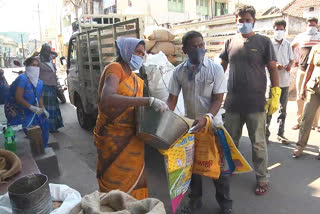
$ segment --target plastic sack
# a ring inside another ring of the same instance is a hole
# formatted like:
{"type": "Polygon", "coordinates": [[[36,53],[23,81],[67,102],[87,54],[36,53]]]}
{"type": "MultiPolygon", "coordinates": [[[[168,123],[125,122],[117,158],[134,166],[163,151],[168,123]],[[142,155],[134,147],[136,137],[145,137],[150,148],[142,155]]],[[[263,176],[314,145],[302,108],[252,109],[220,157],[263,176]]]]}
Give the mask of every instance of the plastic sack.
{"type": "MultiPolygon", "coordinates": [[[[81,201],[81,196],[79,192],[71,188],[66,185],[60,184],[51,184],[50,182],[49,186],[52,199],[52,201],[61,201],[63,202],[60,207],[49,213],[52,214],[69,214],[74,207],[78,205],[81,201]]],[[[12,211],[10,201],[8,194],[8,193],[5,194],[0,196],[0,213],[3,214],[12,214],[12,211]]]]}
{"type": "Polygon", "coordinates": [[[216,140],[212,127],[211,121],[209,116],[206,116],[207,120],[206,126],[199,132],[195,134],[195,152],[193,169],[193,173],[198,174],[209,177],[215,179],[219,179],[221,170],[220,167],[220,158],[216,140]]]}
{"type": "MultiPolygon", "coordinates": [[[[148,88],[151,96],[160,99],[165,102],[167,101],[169,94],[168,88],[170,80],[173,74],[175,68],[168,60],[165,54],[161,52],[158,54],[153,55],[148,53],[146,57],[146,61],[144,64],[148,82],[148,88]]],[[[183,97],[182,93],[180,93],[175,111],[178,115],[184,115],[185,111],[183,97]]]]}
{"type": "Polygon", "coordinates": [[[237,148],[234,143],[231,137],[227,131],[223,126],[219,126],[221,127],[217,127],[217,133],[219,137],[220,142],[221,142],[224,154],[224,161],[223,174],[236,174],[249,172],[253,171],[252,167],[250,165],[237,148]]]}
{"type": "Polygon", "coordinates": [[[179,139],[172,147],[167,150],[159,150],[161,154],[165,156],[166,169],[168,177],[169,182],[169,190],[171,201],[172,208],[172,212],[175,213],[181,202],[189,187],[191,180],[193,162],[194,154],[194,134],[187,134],[179,139]]]}

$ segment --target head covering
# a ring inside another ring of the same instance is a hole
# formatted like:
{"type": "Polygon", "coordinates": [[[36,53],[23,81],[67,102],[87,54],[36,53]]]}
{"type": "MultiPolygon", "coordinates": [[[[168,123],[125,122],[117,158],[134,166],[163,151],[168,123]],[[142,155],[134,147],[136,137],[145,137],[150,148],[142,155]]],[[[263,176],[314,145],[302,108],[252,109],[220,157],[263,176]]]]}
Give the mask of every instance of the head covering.
{"type": "Polygon", "coordinates": [[[116,44],[122,58],[125,62],[129,64],[131,57],[135,50],[137,46],[141,41],[143,45],[144,43],[144,41],[140,39],[129,37],[122,37],[116,40],[116,44]]]}
{"type": "Polygon", "coordinates": [[[49,43],[44,43],[41,48],[40,53],[40,58],[41,62],[49,62],[50,60],[50,55],[52,51],[51,52],[51,47],[49,43]]]}

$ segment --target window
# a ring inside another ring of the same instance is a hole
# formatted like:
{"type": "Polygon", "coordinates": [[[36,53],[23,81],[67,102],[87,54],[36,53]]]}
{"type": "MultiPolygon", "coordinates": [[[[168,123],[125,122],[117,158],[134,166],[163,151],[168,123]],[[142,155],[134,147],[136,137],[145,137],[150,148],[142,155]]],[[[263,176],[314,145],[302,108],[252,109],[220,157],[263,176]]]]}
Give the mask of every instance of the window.
{"type": "Polygon", "coordinates": [[[209,0],[197,0],[196,9],[197,14],[203,16],[209,15],[209,0]]]}
{"type": "Polygon", "coordinates": [[[168,11],[171,12],[184,12],[184,1],[182,0],[168,0],[168,11]]]}
{"type": "Polygon", "coordinates": [[[71,44],[69,44],[69,53],[68,55],[69,59],[68,68],[70,68],[70,66],[75,66],[77,62],[76,44],[76,40],[74,39],[73,39],[71,44]]]}
{"type": "Polygon", "coordinates": [[[215,3],[215,16],[219,16],[224,15],[228,13],[227,4],[228,3],[216,2],[215,3]]]}

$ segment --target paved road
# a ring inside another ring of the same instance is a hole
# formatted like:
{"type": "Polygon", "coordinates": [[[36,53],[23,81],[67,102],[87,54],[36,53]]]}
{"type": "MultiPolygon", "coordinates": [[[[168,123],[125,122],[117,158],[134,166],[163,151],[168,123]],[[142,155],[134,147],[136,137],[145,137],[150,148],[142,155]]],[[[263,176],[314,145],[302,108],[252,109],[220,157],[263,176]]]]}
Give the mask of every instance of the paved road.
{"type": "MultiPolygon", "coordinates": [[[[254,173],[250,173],[233,176],[231,185],[232,197],[234,200],[234,214],[240,214],[320,214],[320,161],[315,160],[317,150],[316,146],[320,138],[320,133],[312,131],[308,147],[305,154],[299,159],[292,159],[290,155],[294,147],[293,142],[288,146],[284,146],[275,140],[276,126],[276,122],[274,118],[271,125],[271,141],[275,141],[268,145],[269,153],[269,165],[271,177],[271,189],[268,195],[262,196],[258,196],[254,195],[255,178],[254,173]]],[[[80,128],[77,121],[75,109],[71,104],[67,103],[61,106],[65,127],[61,129],[59,133],[53,134],[59,143],[60,149],[56,150],[59,161],[61,172],[61,177],[51,180],[51,182],[62,183],[66,184],[80,191],[82,195],[90,193],[98,189],[95,177],[96,157],[96,152],[92,138],[92,131],[87,131],[80,128]]],[[[148,181],[150,192],[150,196],[158,198],[164,202],[168,213],[170,213],[170,204],[165,172],[163,166],[163,159],[157,151],[149,147],[146,149],[146,161],[148,176],[148,181]]],[[[214,213],[218,213],[219,211],[214,195],[215,190],[211,180],[204,177],[204,194],[203,198],[204,202],[204,206],[198,213],[205,214],[214,213]]],[[[286,126],[286,135],[291,141],[296,141],[298,132],[290,129],[294,124],[295,102],[289,102],[288,107],[288,118],[286,126]]],[[[241,141],[240,150],[251,164],[251,147],[245,127],[241,141]]]]}
{"type": "MultiPolygon", "coordinates": [[[[320,174],[319,161],[315,160],[317,150],[315,145],[319,141],[320,133],[311,132],[310,145],[307,149],[307,153],[298,160],[291,158],[291,153],[294,147],[293,141],[289,146],[285,146],[275,141],[275,135],[270,136],[272,143],[268,146],[269,152],[269,165],[271,177],[271,189],[269,194],[264,196],[256,196],[253,192],[255,184],[255,175],[251,173],[233,176],[231,186],[234,203],[234,214],[253,214],[257,213],[266,214],[320,214],[320,174]]],[[[96,153],[92,139],[92,135],[90,131],[86,131],[80,128],[77,122],[75,110],[73,106],[67,103],[61,106],[65,124],[65,128],[61,129],[60,132],[54,135],[59,142],[61,148],[57,152],[59,158],[62,175],[57,181],[67,184],[77,189],[83,194],[87,194],[97,189],[95,177],[96,153]]],[[[170,203],[168,199],[168,192],[162,157],[156,150],[148,147],[146,151],[146,160],[148,176],[148,182],[150,190],[150,196],[158,198],[165,202],[169,214],[170,212],[170,203]]],[[[210,179],[204,177],[204,207],[197,213],[218,213],[218,207],[214,197],[214,187],[210,179]]],[[[291,140],[296,141],[298,132],[290,129],[294,122],[294,116],[295,106],[294,102],[290,102],[288,108],[289,109],[286,136],[291,140]]],[[[251,145],[244,127],[244,136],[241,140],[240,150],[251,164],[251,145]]],[[[276,134],[276,125],[274,120],[270,129],[276,134]]]]}

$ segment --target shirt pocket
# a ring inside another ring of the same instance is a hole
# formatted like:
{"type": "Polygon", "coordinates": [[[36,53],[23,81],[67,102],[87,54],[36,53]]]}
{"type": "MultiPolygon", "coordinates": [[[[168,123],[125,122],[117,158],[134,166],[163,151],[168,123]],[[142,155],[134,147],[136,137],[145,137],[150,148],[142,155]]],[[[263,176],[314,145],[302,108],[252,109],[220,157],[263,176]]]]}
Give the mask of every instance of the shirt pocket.
{"type": "Polygon", "coordinates": [[[212,80],[207,80],[199,82],[200,86],[200,96],[207,98],[209,98],[210,99],[212,95],[214,85],[214,81],[212,80]]]}

